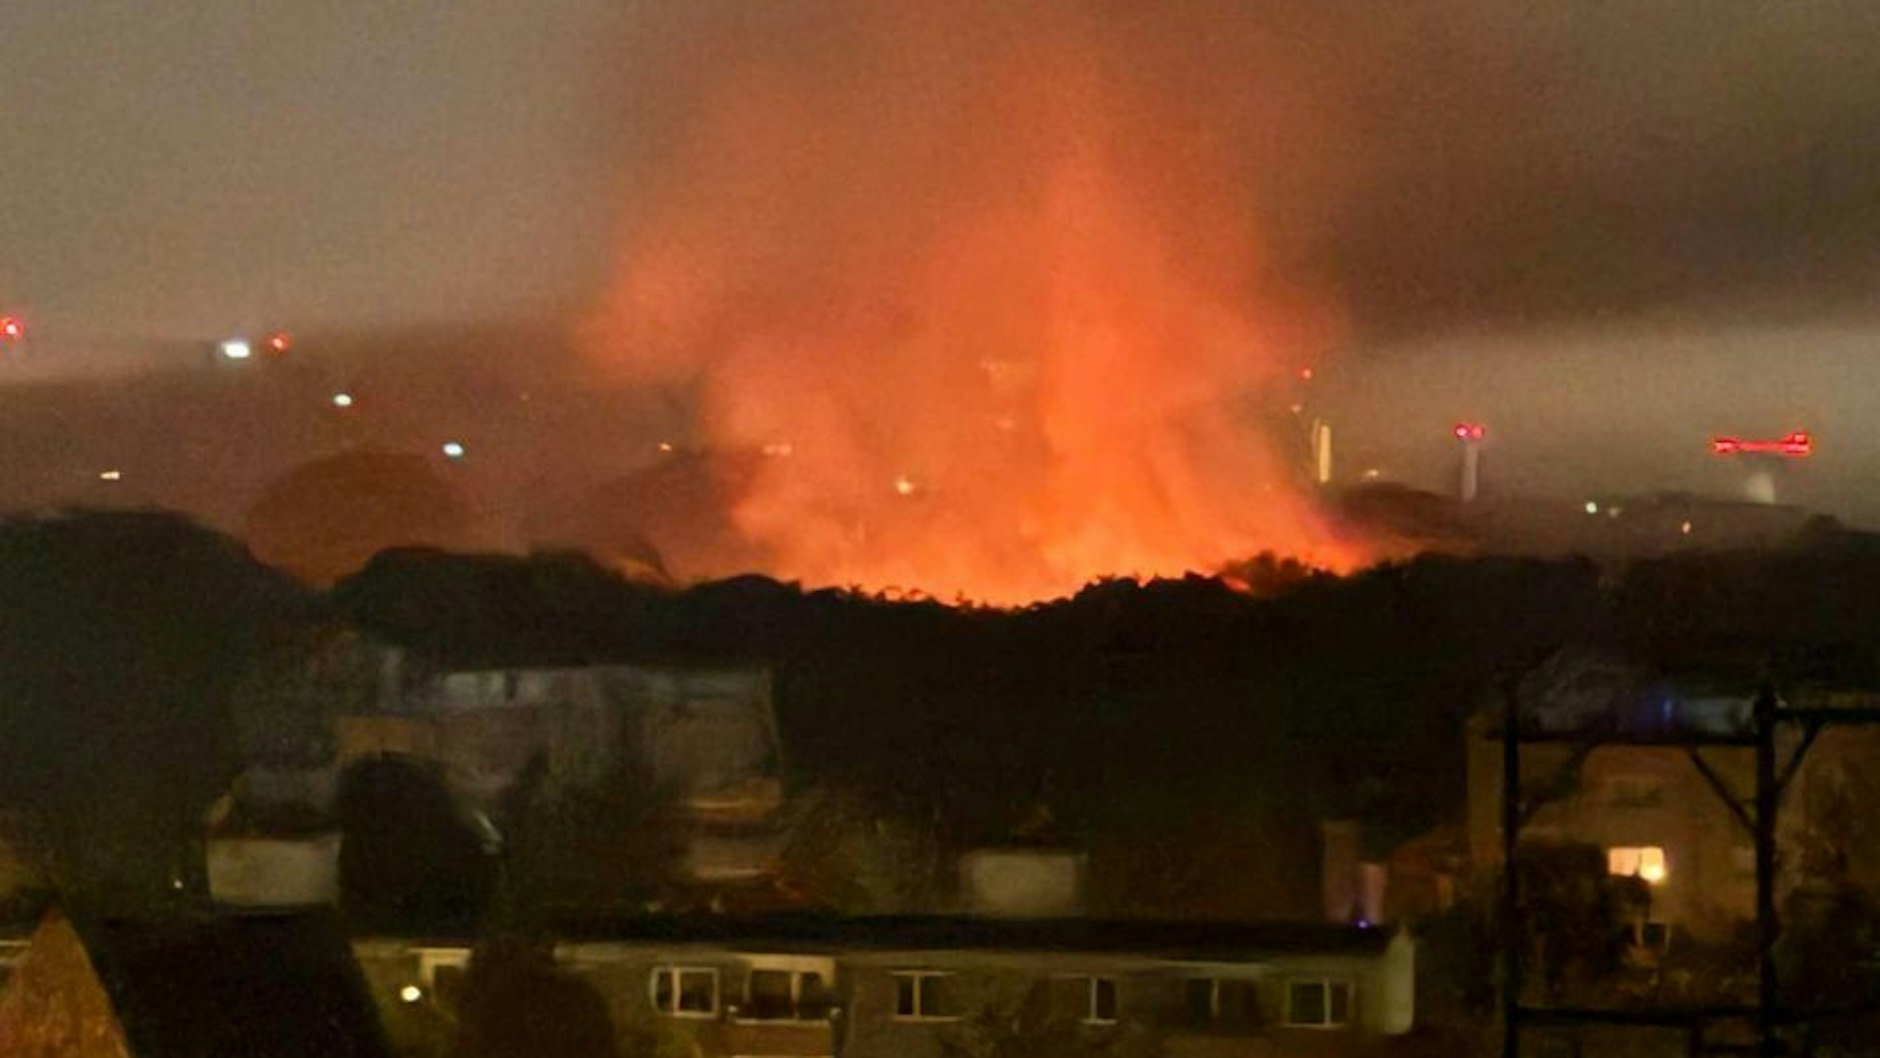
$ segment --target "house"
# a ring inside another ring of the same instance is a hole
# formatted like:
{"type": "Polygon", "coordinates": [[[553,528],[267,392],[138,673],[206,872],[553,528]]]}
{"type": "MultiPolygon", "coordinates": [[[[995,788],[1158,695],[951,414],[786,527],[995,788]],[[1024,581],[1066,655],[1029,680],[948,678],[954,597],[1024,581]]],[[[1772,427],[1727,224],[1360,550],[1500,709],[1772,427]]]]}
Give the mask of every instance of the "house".
{"type": "Polygon", "coordinates": [[[366,983],[335,919],[326,915],[241,916],[156,924],[115,921],[72,922],[54,911],[47,916],[15,959],[0,999],[0,1053],[13,1058],[197,1058],[208,1055],[241,1055],[247,1058],[390,1058],[366,983]]]}
{"type": "MultiPolygon", "coordinates": [[[[979,1041],[1056,1054],[1126,1054],[1139,1045],[1176,1058],[1358,1054],[1409,1032],[1414,1022],[1415,943],[1407,933],[1320,924],[1251,925],[941,917],[841,918],[774,916],[766,919],[652,918],[570,930],[552,950],[558,971],[592,989],[621,1041],[655,1041],[675,1054],[924,1058],[979,1041]]],[[[379,938],[355,944],[395,1040],[406,1049],[423,1051],[425,1035],[454,1022],[472,952],[469,944],[379,938]]]]}
{"type": "MultiPolygon", "coordinates": [[[[1688,683],[1659,679],[1611,659],[1569,651],[1549,660],[1519,687],[1521,800],[1529,807],[1519,835],[1523,845],[1590,844],[1602,850],[1609,874],[1642,879],[1650,894],[1649,921],[1638,924],[1643,934],[1661,936],[1673,929],[1705,941],[1723,941],[1755,914],[1756,870],[1754,837],[1748,823],[1755,789],[1755,738],[1752,689],[1719,692],[1688,683]]],[[[1856,806],[1875,799],[1861,791],[1880,743],[1880,734],[1869,728],[1827,728],[1810,735],[1801,725],[1783,725],[1776,730],[1776,758],[1793,777],[1785,783],[1775,837],[1783,852],[1777,890],[1785,892],[1826,879],[1880,881],[1880,851],[1869,851],[1880,822],[1856,806]]],[[[1501,856],[1503,706],[1490,702],[1469,723],[1467,849],[1476,871],[1498,870],[1501,856]]],[[[1848,707],[1871,705],[1865,696],[1801,691],[1796,704],[1848,707]]]]}
{"type": "Polygon", "coordinates": [[[427,760],[441,767],[452,793],[468,811],[487,819],[534,765],[550,790],[593,786],[624,770],[673,803],[672,812],[689,830],[684,860],[689,873],[701,883],[743,883],[773,875],[787,840],[781,752],[768,669],[746,667],[605,665],[428,671],[409,664],[399,651],[388,652],[376,709],[340,718],[340,765],[390,754],[427,760]]]}

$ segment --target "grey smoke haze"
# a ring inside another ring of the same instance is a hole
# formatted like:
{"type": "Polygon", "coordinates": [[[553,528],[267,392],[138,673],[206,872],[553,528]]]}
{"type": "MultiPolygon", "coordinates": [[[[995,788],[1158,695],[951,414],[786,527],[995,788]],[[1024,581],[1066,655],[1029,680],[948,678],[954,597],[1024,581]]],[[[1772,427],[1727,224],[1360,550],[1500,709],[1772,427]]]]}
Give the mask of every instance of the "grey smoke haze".
{"type": "MultiPolygon", "coordinates": [[[[814,69],[836,103],[856,62],[895,63],[904,57],[850,52],[872,4],[485,0],[440,4],[207,0],[172,5],[120,0],[12,0],[0,8],[0,95],[6,118],[0,161],[0,293],[52,320],[93,331],[216,332],[252,316],[355,323],[563,312],[590,297],[614,238],[609,222],[638,174],[657,167],[714,76],[762,62],[814,69]]],[[[1735,301],[1743,294],[1811,305],[1871,292],[1880,205],[1880,77],[1873,76],[1880,12],[1861,0],[1776,4],[1738,0],[1553,5],[1425,0],[1407,3],[1064,0],[1034,7],[1040,19],[1082,21],[1089,33],[1127,43],[1165,98],[1171,138],[1198,129],[1265,148],[1236,174],[1260,185],[1282,264],[1334,282],[1363,322],[1384,332],[1488,316],[1622,311],[1672,300],[1735,301]],[[1259,99],[1222,93],[1258,70],[1259,99]]],[[[972,74],[975,49],[1025,42],[955,39],[957,72],[972,74]]],[[[1023,20],[989,19],[989,34],[1023,20]]]]}
{"type": "MultiPolygon", "coordinates": [[[[1116,135],[1131,137],[1130,164],[1163,171],[1161,187],[1220,180],[1243,192],[1262,271],[1339,306],[1349,331],[1326,387],[1350,459],[1434,483],[1447,456],[1441,427],[1456,416],[1489,418],[1505,447],[1496,465],[1525,485],[1562,491],[1606,482],[1703,486],[1713,468],[1692,456],[1703,429],[1769,432],[1810,424],[1823,431],[1819,501],[1860,511],[1854,485],[1880,461],[1880,437],[1865,431],[1880,265],[1880,6],[1861,0],[1779,4],[1724,0],[1583,4],[1411,0],[1405,3],[1064,0],[971,25],[942,41],[911,37],[903,53],[859,31],[888,0],[756,4],[743,0],[461,0],[452,4],[273,0],[7,0],[0,20],[0,311],[21,310],[83,361],[90,335],[200,336],[278,324],[306,331],[521,319],[568,327],[598,302],[647,205],[668,203],[688,134],[724,84],[773,78],[852,123],[869,112],[869,79],[903,68],[928,79],[971,75],[1039,40],[1085,35],[1137,100],[1116,135]]],[[[464,352],[464,372],[532,354],[512,343],[480,343],[464,352]]],[[[919,142],[899,112],[884,115],[883,142],[919,142]]],[[[163,407],[116,410],[161,435],[163,407]]],[[[1220,238],[1166,213],[1177,241],[1220,238]]],[[[488,451],[509,448],[502,421],[490,421],[488,451]]],[[[934,113],[936,121],[996,120],[986,113],[934,113]]],[[[1220,286],[1262,285],[1258,274],[1219,277],[1220,286]]],[[[542,371],[573,370],[543,353],[542,371]]]]}

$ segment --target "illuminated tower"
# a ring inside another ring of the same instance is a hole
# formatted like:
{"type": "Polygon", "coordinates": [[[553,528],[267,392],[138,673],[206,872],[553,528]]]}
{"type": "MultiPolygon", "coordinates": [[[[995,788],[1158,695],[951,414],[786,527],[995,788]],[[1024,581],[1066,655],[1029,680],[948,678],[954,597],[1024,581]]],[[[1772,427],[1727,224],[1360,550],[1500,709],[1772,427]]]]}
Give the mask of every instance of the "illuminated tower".
{"type": "Polygon", "coordinates": [[[1480,448],[1485,435],[1485,427],[1480,423],[1461,422],[1454,425],[1453,434],[1462,446],[1462,452],[1458,496],[1463,503],[1470,503],[1476,499],[1479,489],[1480,448]]]}
{"type": "Polygon", "coordinates": [[[1321,418],[1313,421],[1310,437],[1313,481],[1318,485],[1325,486],[1330,484],[1333,474],[1332,429],[1330,422],[1321,418]]]}

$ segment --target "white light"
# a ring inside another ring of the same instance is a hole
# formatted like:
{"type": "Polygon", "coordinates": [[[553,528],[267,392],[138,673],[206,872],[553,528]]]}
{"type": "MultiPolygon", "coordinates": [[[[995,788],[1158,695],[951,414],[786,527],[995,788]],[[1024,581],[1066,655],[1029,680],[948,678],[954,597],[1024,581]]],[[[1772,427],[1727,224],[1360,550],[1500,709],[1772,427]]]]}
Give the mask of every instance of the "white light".
{"type": "Polygon", "coordinates": [[[408,984],[399,989],[399,998],[406,1003],[415,1003],[423,997],[423,991],[418,985],[408,984]]]}
{"type": "Polygon", "coordinates": [[[442,444],[442,452],[447,458],[456,459],[462,458],[465,454],[466,450],[464,445],[455,441],[451,441],[442,444]]]}
{"type": "Polygon", "coordinates": [[[348,393],[342,392],[335,394],[332,398],[332,402],[335,407],[342,408],[349,408],[354,404],[354,398],[348,393]]]}
{"type": "Polygon", "coordinates": [[[674,451],[674,445],[670,442],[662,441],[658,443],[657,448],[661,453],[670,453],[674,451]]]}
{"type": "Polygon", "coordinates": [[[243,339],[231,339],[221,342],[220,347],[221,355],[227,359],[234,360],[245,360],[251,358],[252,350],[250,343],[243,339]]]}
{"type": "Polygon", "coordinates": [[[1594,501],[1587,501],[1584,505],[1585,512],[1590,515],[1595,515],[1599,513],[1599,505],[1594,501]]]}
{"type": "Polygon", "coordinates": [[[114,469],[101,471],[99,475],[100,480],[109,481],[117,481],[121,479],[121,471],[114,469]]]}
{"type": "Polygon", "coordinates": [[[1683,535],[1687,535],[1691,534],[1693,527],[1692,523],[1688,521],[1681,522],[1680,531],[1683,535]]]}

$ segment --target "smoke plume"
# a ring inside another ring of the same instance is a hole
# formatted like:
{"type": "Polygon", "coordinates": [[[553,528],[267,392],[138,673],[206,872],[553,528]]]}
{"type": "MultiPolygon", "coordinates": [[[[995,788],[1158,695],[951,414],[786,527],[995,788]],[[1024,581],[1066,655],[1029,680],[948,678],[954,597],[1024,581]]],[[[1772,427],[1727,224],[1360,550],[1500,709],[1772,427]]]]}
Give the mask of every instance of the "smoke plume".
{"type": "Polygon", "coordinates": [[[730,499],[730,518],[776,576],[1006,603],[1056,596],[1103,575],[1181,575],[1267,550],[1338,566],[1352,557],[1321,528],[1307,499],[1301,445],[1310,412],[1305,370],[1335,349],[1343,326],[1336,306],[1287,260],[1311,216],[1287,212],[1288,187],[1315,179],[1310,152],[1294,150],[1321,118],[1289,84],[1272,26],[1257,34],[1214,16],[1223,5],[832,0],[788,5],[707,4],[640,25],[642,65],[626,75],[634,145],[618,271],[584,341],[605,368],[632,385],[666,387],[694,402],[700,447],[765,456],[730,499]]]}

